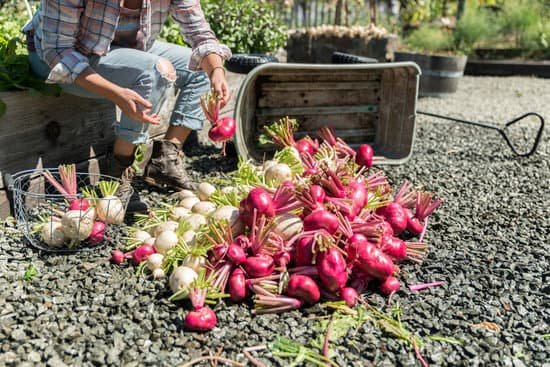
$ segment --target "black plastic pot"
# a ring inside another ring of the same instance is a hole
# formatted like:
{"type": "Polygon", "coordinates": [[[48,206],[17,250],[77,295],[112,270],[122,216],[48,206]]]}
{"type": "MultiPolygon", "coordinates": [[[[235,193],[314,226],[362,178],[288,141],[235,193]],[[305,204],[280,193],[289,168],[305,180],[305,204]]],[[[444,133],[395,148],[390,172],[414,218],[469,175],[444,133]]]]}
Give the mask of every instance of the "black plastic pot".
{"type": "Polygon", "coordinates": [[[225,63],[226,69],[232,72],[243,74],[247,74],[256,67],[263,64],[271,62],[280,62],[275,56],[266,54],[235,54],[225,63]]]}
{"type": "Polygon", "coordinates": [[[467,58],[467,56],[443,56],[404,52],[394,52],[394,61],[412,61],[419,65],[422,72],[420,79],[419,96],[442,96],[456,92],[460,78],[463,76],[467,58]]]}

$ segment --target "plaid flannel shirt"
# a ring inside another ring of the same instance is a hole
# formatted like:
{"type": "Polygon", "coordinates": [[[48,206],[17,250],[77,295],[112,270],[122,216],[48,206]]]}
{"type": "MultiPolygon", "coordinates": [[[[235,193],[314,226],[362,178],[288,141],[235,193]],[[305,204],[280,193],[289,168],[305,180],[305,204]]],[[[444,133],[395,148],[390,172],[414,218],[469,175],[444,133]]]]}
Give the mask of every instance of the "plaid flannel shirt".
{"type": "MultiPolygon", "coordinates": [[[[87,55],[95,54],[101,56],[107,53],[114,38],[120,11],[120,0],[42,0],[40,8],[29,23],[22,29],[27,35],[29,45],[52,69],[46,82],[55,83],[72,83],[89,65],[87,55]]],[[[230,49],[218,42],[215,35],[206,21],[199,0],[143,0],[139,30],[141,42],[137,47],[145,51],[149,49],[160,33],[161,28],[169,13],[179,25],[184,39],[192,48],[192,54],[189,64],[190,70],[198,70],[202,59],[209,54],[215,53],[227,60],[231,55],[230,49]]]]}

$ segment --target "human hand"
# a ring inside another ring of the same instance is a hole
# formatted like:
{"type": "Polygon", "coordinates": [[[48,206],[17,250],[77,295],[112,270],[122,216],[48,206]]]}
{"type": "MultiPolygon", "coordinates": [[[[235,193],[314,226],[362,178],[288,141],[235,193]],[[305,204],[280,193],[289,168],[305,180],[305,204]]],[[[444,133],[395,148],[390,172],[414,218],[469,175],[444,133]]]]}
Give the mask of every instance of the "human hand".
{"type": "Polygon", "coordinates": [[[136,92],[127,88],[121,88],[115,92],[113,101],[121,110],[126,116],[136,121],[156,125],[160,125],[160,118],[155,114],[151,114],[152,104],[145,99],[136,92]]]}
{"type": "Polygon", "coordinates": [[[220,104],[221,104],[220,108],[223,108],[227,104],[230,99],[231,95],[225,76],[225,73],[223,67],[218,67],[211,71],[210,79],[212,90],[216,93],[220,100],[220,104]]]}

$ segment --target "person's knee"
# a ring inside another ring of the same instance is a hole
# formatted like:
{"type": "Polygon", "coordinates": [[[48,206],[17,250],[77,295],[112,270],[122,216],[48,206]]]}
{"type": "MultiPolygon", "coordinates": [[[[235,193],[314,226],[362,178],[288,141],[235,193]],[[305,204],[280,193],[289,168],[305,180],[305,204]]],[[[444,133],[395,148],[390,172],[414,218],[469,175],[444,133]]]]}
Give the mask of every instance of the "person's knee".
{"type": "Polygon", "coordinates": [[[156,64],[155,67],[156,69],[163,78],[170,82],[174,82],[176,79],[176,71],[174,67],[171,62],[167,59],[163,58],[160,58],[156,64]]]}

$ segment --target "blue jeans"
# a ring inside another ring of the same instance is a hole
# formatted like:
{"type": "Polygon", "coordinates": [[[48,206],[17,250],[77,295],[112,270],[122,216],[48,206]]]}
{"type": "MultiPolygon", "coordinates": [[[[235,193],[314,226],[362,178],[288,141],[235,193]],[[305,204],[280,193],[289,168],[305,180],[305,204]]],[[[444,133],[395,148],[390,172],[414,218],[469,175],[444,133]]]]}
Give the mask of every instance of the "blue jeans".
{"type": "MultiPolygon", "coordinates": [[[[206,93],[210,86],[208,76],[203,71],[195,72],[186,68],[191,54],[191,49],[184,47],[156,40],[151,49],[147,52],[129,48],[114,48],[107,54],[103,56],[92,55],[88,57],[90,65],[96,72],[109,81],[121,87],[132,89],[153,104],[153,113],[158,113],[165,99],[167,90],[174,84],[179,92],[170,120],[170,125],[181,126],[194,130],[202,129],[204,117],[200,104],[200,96],[206,93]],[[159,63],[163,58],[168,60],[174,67],[176,74],[176,78],[167,78],[166,74],[159,72],[159,63]]],[[[149,124],[133,120],[122,114],[120,120],[115,122],[115,132],[116,136],[132,144],[141,144],[147,141],[149,124]]],[[[51,68],[35,53],[29,53],[29,61],[33,72],[45,80],[49,74],[51,68]]],[[[102,98],[74,84],[63,84],[62,88],[65,92],[83,97],[94,98],[102,98]]]]}

